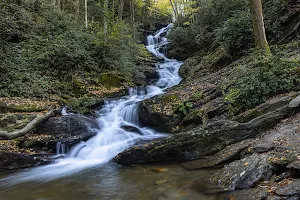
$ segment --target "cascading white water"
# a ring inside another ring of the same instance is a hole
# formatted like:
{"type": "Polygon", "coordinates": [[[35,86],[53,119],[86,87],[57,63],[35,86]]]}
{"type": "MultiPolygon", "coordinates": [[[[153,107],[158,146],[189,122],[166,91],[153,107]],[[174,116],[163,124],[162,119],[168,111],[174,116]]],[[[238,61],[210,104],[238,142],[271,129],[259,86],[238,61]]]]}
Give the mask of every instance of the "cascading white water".
{"type": "Polygon", "coordinates": [[[66,148],[65,144],[61,142],[57,142],[56,147],[56,154],[59,155],[67,153],[66,152],[66,148]]]}
{"type": "Polygon", "coordinates": [[[173,25],[169,24],[168,26],[163,28],[156,32],[154,36],[150,35],[147,38],[148,45],[146,47],[154,56],[158,57],[164,61],[157,63],[157,71],[159,75],[159,79],[156,84],[156,86],[161,87],[159,88],[166,89],[172,87],[180,83],[181,79],[182,80],[178,73],[180,68],[183,63],[176,60],[167,58],[161,50],[164,46],[168,45],[168,41],[167,38],[166,38],[161,35],[167,34],[170,29],[171,29],[173,25]]]}
{"type": "MultiPolygon", "coordinates": [[[[8,186],[14,184],[29,181],[47,181],[71,175],[87,168],[96,166],[107,163],[115,157],[116,155],[140,141],[145,140],[151,140],[157,138],[165,137],[166,134],[158,133],[147,127],[142,127],[138,124],[137,109],[137,103],[148,98],[158,95],[163,94],[164,90],[180,83],[181,79],[178,73],[180,67],[183,63],[173,59],[169,59],[160,51],[168,42],[164,35],[171,29],[172,23],[166,27],[156,32],[154,36],[150,35],[147,39],[148,44],[146,47],[150,52],[161,60],[157,65],[157,70],[159,75],[159,79],[155,85],[148,86],[144,88],[129,88],[129,95],[117,100],[106,101],[102,109],[98,112],[100,117],[97,119],[100,128],[96,136],[85,142],[82,142],[73,147],[64,158],[57,159],[56,163],[31,169],[31,170],[10,176],[0,181],[0,185],[8,186]],[[136,131],[132,132],[124,129],[125,126],[134,128],[136,131]]],[[[58,142],[58,153],[65,153],[62,144],[58,142]]],[[[67,115],[66,109],[62,109],[63,115],[67,115]]]]}

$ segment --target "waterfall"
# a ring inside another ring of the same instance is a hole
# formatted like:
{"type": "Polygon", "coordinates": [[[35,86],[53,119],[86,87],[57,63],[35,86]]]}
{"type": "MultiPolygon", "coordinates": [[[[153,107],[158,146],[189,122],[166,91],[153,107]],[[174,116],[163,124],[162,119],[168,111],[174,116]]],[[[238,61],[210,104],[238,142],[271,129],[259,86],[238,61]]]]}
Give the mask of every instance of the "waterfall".
{"type": "Polygon", "coordinates": [[[67,153],[66,152],[66,148],[65,144],[61,142],[57,142],[56,147],[56,154],[59,155],[67,153]]]}
{"type": "MultiPolygon", "coordinates": [[[[107,163],[113,159],[116,155],[140,141],[145,140],[150,140],[167,136],[166,134],[158,133],[151,129],[146,127],[141,127],[138,122],[137,111],[137,103],[141,101],[164,93],[164,90],[180,83],[181,79],[178,73],[180,67],[183,63],[173,59],[168,59],[161,50],[168,44],[168,40],[164,37],[172,27],[172,23],[158,31],[153,35],[147,37],[148,43],[146,47],[154,56],[159,57],[160,62],[157,63],[157,69],[159,78],[156,84],[145,87],[133,88],[129,88],[129,95],[117,100],[109,100],[105,102],[103,107],[98,112],[100,117],[97,119],[100,128],[95,136],[84,142],[77,144],[67,153],[65,158],[56,159],[56,163],[31,169],[28,171],[13,175],[1,180],[0,184],[10,185],[28,181],[47,181],[52,180],[77,173],[87,168],[98,166],[107,163]],[[124,126],[131,127],[139,132],[137,133],[123,128],[124,126]]],[[[57,154],[65,154],[65,146],[61,143],[57,143],[57,154]]],[[[68,115],[65,108],[61,111],[64,115],[68,115]]]]}

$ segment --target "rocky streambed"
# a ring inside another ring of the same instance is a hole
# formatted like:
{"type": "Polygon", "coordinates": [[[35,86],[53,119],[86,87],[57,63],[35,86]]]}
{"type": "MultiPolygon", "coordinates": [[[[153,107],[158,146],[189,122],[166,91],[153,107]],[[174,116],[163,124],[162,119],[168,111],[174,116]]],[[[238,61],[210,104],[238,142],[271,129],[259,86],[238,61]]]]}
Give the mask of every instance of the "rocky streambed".
{"type": "MultiPolygon", "coordinates": [[[[265,103],[238,116],[231,121],[224,115],[216,115],[212,118],[208,118],[205,124],[194,126],[188,131],[183,127],[184,132],[177,133],[165,139],[138,146],[133,147],[123,152],[116,157],[114,161],[123,165],[152,163],[171,162],[181,163],[181,166],[188,170],[197,170],[211,168],[219,169],[211,176],[210,181],[215,184],[221,187],[223,191],[236,191],[226,195],[236,199],[245,199],[245,195],[255,199],[300,199],[299,183],[300,179],[299,165],[300,161],[300,151],[299,147],[300,135],[300,130],[299,126],[300,118],[300,97],[299,93],[290,93],[277,96],[269,100],[265,103]]],[[[147,112],[154,112],[161,113],[159,117],[166,118],[167,114],[164,112],[159,112],[151,109],[157,105],[155,100],[152,100],[152,104],[148,104],[150,108],[147,112]]],[[[178,114],[177,121],[183,120],[178,114]]],[[[176,123],[176,120],[170,120],[170,123],[176,123]]],[[[207,110],[209,113],[213,110],[207,110]]]]}

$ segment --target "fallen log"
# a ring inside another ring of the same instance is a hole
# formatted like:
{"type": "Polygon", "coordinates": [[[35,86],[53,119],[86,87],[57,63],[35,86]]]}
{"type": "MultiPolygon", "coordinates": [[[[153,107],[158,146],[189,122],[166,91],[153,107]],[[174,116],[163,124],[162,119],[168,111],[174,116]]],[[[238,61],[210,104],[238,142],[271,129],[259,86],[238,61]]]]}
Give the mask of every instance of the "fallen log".
{"type": "Polygon", "coordinates": [[[12,132],[0,131],[0,138],[3,139],[12,139],[20,137],[25,135],[35,128],[36,126],[45,120],[55,115],[55,110],[50,110],[50,111],[46,113],[46,114],[42,116],[38,116],[33,120],[29,123],[23,128],[19,130],[12,132]]]}

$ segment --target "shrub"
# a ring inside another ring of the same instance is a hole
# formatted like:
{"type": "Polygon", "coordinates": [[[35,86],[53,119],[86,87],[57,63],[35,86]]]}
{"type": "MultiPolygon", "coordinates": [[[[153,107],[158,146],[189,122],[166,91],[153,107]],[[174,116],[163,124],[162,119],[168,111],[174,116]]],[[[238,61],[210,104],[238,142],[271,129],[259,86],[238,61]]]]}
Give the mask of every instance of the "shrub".
{"type": "Polygon", "coordinates": [[[76,20],[75,16],[58,9],[49,1],[35,0],[27,0],[23,2],[16,0],[0,2],[0,96],[46,97],[52,94],[74,96],[81,96],[88,92],[84,89],[90,85],[99,84],[99,74],[108,71],[117,71],[130,79],[135,75],[140,75],[139,70],[136,65],[136,57],[143,53],[132,36],[133,31],[132,27],[122,21],[109,25],[108,35],[104,35],[103,30],[97,23],[91,23],[88,30],[79,24],[76,20]]]}
{"type": "Polygon", "coordinates": [[[269,98],[277,94],[294,90],[299,89],[300,78],[299,69],[299,63],[291,61],[283,60],[274,57],[265,60],[261,58],[258,60],[255,68],[249,69],[245,76],[244,76],[237,81],[234,86],[230,88],[229,93],[227,93],[225,99],[230,102],[235,109],[234,110],[235,113],[241,111],[254,107],[264,102],[269,98]]]}
{"type": "Polygon", "coordinates": [[[234,13],[232,17],[228,18],[222,26],[216,29],[215,34],[216,40],[215,38],[215,43],[217,43],[221,44],[226,47],[229,52],[233,55],[240,54],[244,51],[242,50],[248,49],[253,46],[252,31],[251,18],[249,10],[245,10],[247,11],[239,11],[234,13]]]}

